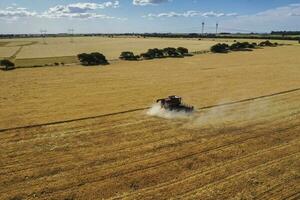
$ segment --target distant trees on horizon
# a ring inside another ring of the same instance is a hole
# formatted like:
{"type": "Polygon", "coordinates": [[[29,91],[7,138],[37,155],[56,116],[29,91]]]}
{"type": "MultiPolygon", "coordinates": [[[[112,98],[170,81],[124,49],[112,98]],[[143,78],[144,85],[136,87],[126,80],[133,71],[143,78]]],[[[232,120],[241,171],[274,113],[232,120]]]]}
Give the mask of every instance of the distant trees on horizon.
{"type": "Polygon", "coordinates": [[[264,41],[259,43],[260,44],[255,43],[243,42],[236,42],[230,45],[223,43],[219,43],[211,47],[211,52],[216,53],[227,53],[230,51],[250,51],[255,48],[258,47],[274,47],[278,45],[278,43],[277,42],[273,43],[268,40],[264,41]]]}

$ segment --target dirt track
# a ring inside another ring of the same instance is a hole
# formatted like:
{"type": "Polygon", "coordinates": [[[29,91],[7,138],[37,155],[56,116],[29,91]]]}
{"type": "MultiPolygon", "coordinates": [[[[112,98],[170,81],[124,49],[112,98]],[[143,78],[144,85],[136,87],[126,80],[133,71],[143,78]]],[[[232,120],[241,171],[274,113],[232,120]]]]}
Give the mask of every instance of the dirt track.
{"type": "Polygon", "coordinates": [[[106,198],[119,199],[161,199],[170,198],[201,199],[300,199],[300,176],[300,103],[299,60],[297,47],[279,47],[247,53],[237,53],[225,55],[209,55],[177,60],[168,59],[150,62],[118,64],[103,69],[93,68],[58,68],[18,70],[12,73],[3,74],[3,81],[9,82],[6,88],[1,88],[1,129],[5,129],[0,134],[0,200],[15,197],[27,199],[96,199],[106,198]],[[55,124],[45,123],[101,115],[149,106],[155,97],[160,97],[176,91],[183,95],[188,103],[193,103],[199,111],[191,118],[170,120],[147,116],[145,110],[140,110],[55,124]],[[281,53],[284,48],[290,48],[291,56],[287,57],[281,53]],[[43,123],[45,125],[14,129],[14,127],[24,126],[43,123]],[[73,94],[69,99],[62,98],[61,94],[73,94]],[[13,121],[18,112],[20,121],[13,121]],[[73,87],[77,89],[78,95],[74,94],[73,87]],[[220,106],[209,107],[216,104],[224,104],[220,106]],[[168,80],[163,78],[169,73],[168,80]],[[118,83],[112,83],[113,77],[118,83]],[[16,88],[14,94],[10,88],[16,88]],[[33,104],[37,106],[30,111],[33,104]],[[203,70],[209,67],[213,70],[203,70]],[[130,73],[131,79],[126,79],[130,73]],[[159,71],[152,68],[159,67],[159,71]]]}

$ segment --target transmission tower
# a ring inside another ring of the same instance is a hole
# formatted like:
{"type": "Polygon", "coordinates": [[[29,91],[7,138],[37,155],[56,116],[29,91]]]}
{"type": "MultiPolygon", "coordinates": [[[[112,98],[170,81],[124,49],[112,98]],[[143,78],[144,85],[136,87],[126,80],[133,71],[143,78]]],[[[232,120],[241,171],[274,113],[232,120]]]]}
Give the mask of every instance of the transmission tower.
{"type": "Polygon", "coordinates": [[[46,44],[46,36],[47,30],[41,30],[43,29],[40,30],[41,36],[43,39],[43,44],[46,44]]]}
{"type": "Polygon", "coordinates": [[[74,29],[68,29],[68,32],[70,36],[70,42],[73,43],[74,41],[73,37],[74,35],[74,29]]]}

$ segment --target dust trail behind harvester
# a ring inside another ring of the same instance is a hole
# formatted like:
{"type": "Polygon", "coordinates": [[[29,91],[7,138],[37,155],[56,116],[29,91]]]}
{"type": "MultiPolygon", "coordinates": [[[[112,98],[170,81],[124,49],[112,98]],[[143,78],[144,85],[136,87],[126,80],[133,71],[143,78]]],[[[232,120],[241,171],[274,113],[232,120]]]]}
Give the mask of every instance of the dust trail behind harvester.
{"type": "MultiPolygon", "coordinates": [[[[160,104],[154,104],[146,113],[150,116],[154,116],[163,118],[168,119],[188,119],[187,123],[185,124],[186,128],[202,128],[206,127],[217,128],[231,126],[234,124],[244,122],[258,118],[263,118],[264,115],[271,112],[270,107],[270,100],[258,101],[252,101],[245,103],[238,104],[225,106],[218,106],[208,109],[199,110],[191,113],[171,111],[161,108],[160,104]]],[[[223,100],[220,104],[224,103],[223,100]]]]}
{"type": "Polygon", "coordinates": [[[186,119],[191,117],[193,115],[190,113],[188,113],[184,111],[177,112],[179,111],[172,111],[161,108],[161,105],[158,103],[155,104],[154,103],[148,111],[147,110],[147,115],[159,117],[167,119],[183,118],[186,119]]]}
{"type": "Polygon", "coordinates": [[[271,101],[267,99],[262,100],[257,100],[236,104],[224,106],[217,106],[209,109],[201,110],[197,114],[197,116],[194,116],[193,120],[190,121],[189,125],[192,127],[204,127],[219,128],[223,128],[233,126],[239,123],[245,123],[253,120],[257,121],[265,118],[263,117],[268,114],[276,111],[273,108],[272,110],[270,105],[271,101]]]}

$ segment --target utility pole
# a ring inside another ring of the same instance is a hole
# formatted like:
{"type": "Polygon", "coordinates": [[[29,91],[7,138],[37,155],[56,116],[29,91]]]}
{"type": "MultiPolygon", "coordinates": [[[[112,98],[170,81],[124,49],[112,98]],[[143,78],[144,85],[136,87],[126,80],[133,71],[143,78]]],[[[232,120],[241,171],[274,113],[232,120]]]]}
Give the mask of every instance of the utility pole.
{"type": "Polygon", "coordinates": [[[202,35],[204,35],[204,27],[205,23],[203,21],[202,23],[202,35]]]}
{"type": "Polygon", "coordinates": [[[73,37],[74,35],[74,29],[68,29],[68,32],[70,36],[70,42],[73,43],[74,41],[73,37]]]}
{"type": "Polygon", "coordinates": [[[43,39],[43,44],[46,44],[46,37],[45,39],[47,31],[48,30],[41,30],[43,29],[40,30],[41,36],[43,39]]]}

